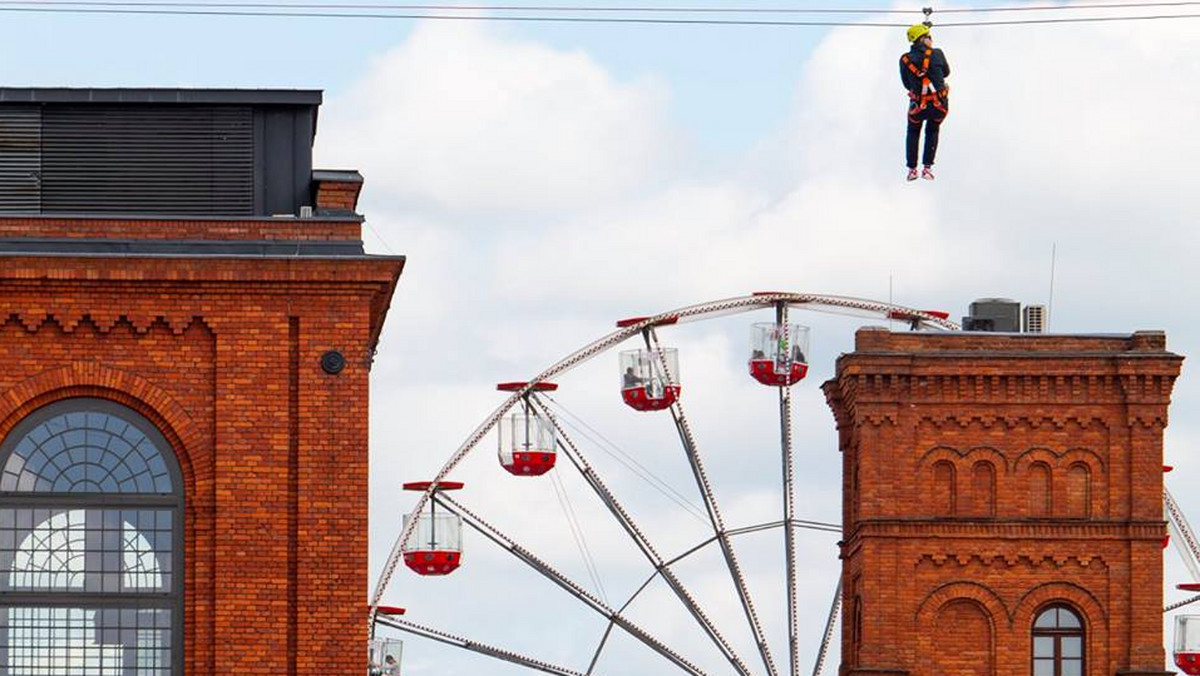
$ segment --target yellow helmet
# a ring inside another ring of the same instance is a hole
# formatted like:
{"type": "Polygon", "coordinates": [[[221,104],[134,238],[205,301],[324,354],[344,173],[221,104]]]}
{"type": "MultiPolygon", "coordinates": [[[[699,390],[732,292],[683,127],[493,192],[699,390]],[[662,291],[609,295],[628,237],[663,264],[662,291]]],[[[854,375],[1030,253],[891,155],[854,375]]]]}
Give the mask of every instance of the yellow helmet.
{"type": "Polygon", "coordinates": [[[909,42],[915,42],[930,33],[930,27],[924,24],[916,24],[907,29],[907,35],[909,42]]]}

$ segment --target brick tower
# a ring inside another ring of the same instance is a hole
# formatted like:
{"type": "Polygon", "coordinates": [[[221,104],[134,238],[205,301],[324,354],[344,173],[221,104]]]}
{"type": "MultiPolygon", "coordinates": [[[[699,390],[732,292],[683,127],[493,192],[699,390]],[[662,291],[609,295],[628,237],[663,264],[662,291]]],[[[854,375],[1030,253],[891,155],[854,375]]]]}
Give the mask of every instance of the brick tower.
{"type": "Polygon", "coordinates": [[[844,501],[842,674],[884,676],[1145,676],[1166,674],[1162,637],[1162,443],[1170,395],[1183,358],[1166,351],[1163,333],[1067,336],[972,333],[897,333],[871,328],[858,331],[855,351],[839,358],[836,377],[823,386],[837,421],[843,460],[844,501]]]}
{"type": "Polygon", "coordinates": [[[352,171],[312,171],[311,153],[321,92],[225,90],[0,90],[0,364],[0,673],[137,673],[158,676],[363,674],[366,660],[368,370],[404,259],[364,255],[356,204],[363,177],[352,171]]]}

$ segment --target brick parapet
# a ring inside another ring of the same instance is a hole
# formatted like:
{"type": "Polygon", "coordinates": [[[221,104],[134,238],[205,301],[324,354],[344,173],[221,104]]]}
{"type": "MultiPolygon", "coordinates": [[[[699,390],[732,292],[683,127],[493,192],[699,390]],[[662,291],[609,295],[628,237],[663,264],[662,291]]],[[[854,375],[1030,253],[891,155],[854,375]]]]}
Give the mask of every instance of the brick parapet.
{"type": "Polygon", "coordinates": [[[358,198],[363,184],[361,177],[354,179],[333,180],[333,179],[315,180],[316,204],[318,210],[329,210],[352,213],[356,211],[358,198]]]}
{"type": "Polygon", "coordinates": [[[361,219],[355,217],[325,218],[197,219],[193,218],[61,217],[0,216],[0,238],[138,239],[199,240],[288,240],[311,241],[361,241],[361,219]]]}

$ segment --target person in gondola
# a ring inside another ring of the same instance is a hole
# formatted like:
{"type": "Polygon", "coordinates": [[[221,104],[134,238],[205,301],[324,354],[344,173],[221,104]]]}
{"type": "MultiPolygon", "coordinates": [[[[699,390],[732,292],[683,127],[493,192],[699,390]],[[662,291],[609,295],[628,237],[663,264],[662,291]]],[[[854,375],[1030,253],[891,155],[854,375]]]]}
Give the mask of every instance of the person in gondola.
{"type": "Polygon", "coordinates": [[[906,146],[907,181],[913,181],[920,177],[927,180],[934,180],[932,169],[937,151],[941,125],[949,113],[948,89],[946,79],[950,74],[950,68],[942,49],[934,48],[930,26],[925,24],[918,24],[908,28],[907,36],[911,45],[910,50],[900,57],[900,73],[902,82],[908,93],[909,100],[906,146]],[[918,175],[918,146],[923,126],[925,134],[922,160],[923,168],[918,175]]]}
{"type": "Polygon", "coordinates": [[[635,373],[633,367],[627,367],[623,377],[624,388],[628,389],[641,386],[645,384],[645,379],[635,373]]]}

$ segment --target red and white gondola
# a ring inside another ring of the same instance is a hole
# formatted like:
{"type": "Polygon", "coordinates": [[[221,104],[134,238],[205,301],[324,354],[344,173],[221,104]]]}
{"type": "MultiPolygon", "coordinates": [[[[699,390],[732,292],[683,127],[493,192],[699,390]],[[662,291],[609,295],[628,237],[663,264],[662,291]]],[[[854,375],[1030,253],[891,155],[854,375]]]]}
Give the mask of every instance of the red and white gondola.
{"type": "MultiPolygon", "coordinates": [[[[405,565],[419,575],[428,576],[447,575],[460,567],[462,559],[462,521],[456,514],[438,514],[436,500],[429,500],[429,512],[405,515],[405,526],[412,519],[417,519],[417,524],[410,536],[403,544],[402,549],[405,565]]],[[[436,483],[426,481],[407,483],[403,486],[405,490],[424,492],[433,486],[435,492],[463,489],[463,483],[444,481],[436,483]]]]}

